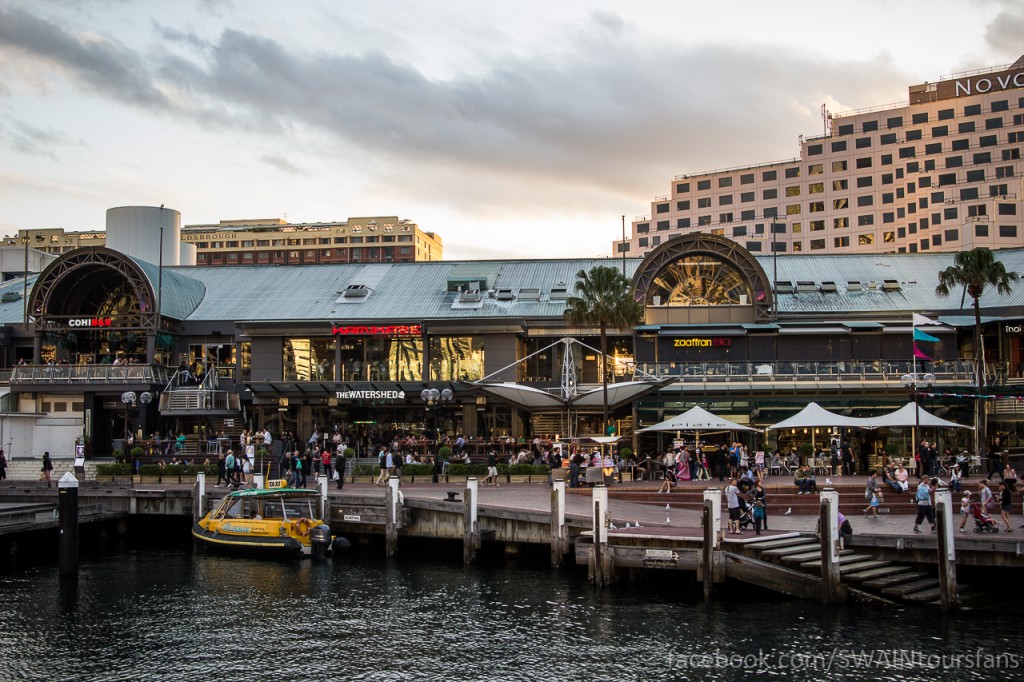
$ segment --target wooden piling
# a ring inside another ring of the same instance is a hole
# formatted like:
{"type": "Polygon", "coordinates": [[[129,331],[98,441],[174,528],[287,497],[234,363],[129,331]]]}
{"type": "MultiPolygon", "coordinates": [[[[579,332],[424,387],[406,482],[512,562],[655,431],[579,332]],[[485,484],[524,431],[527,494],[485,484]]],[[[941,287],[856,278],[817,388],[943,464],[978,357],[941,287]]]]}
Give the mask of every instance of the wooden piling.
{"type": "Polygon", "coordinates": [[[565,524],[565,482],[555,480],[551,493],[551,561],[553,569],[560,567],[568,550],[567,531],[565,524]]]}
{"type": "Polygon", "coordinates": [[[819,524],[821,555],[821,600],[826,605],[836,603],[841,600],[841,591],[839,563],[838,532],[838,493],[830,488],[825,488],[820,494],[820,509],[819,524]]]}
{"type": "Polygon", "coordinates": [[[959,602],[956,569],[956,561],[954,535],[955,529],[953,521],[952,496],[951,491],[945,487],[940,487],[935,494],[937,536],[938,540],[938,554],[937,558],[940,589],[940,602],[943,609],[947,610],[956,608],[959,602]]]}
{"type": "Polygon", "coordinates": [[[468,565],[474,563],[480,541],[478,525],[477,503],[478,483],[476,477],[468,477],[464,497],[464,515],[463,519],[464,537],[464,564],[468,565]]]}
{"type": "Polygon", "coordinates": [[[703,543],[698,574],[704,585],[704,597],[709,600],[714,594],[714,583],[720,581],[721,577],[716,580],[716,569],[719,562],[718,558],[721,546],[721,491],[714,488],[704,491],[702,513],[703,543]]]}
{"type": "Polygon", "coordinates": [[[594,549],[592,579],[595,585],[600,587],[611,583],[611,558],[608,548],[608,489],[603,485],[598,485],[592,489],[592,533],[594,549]]]}
{"type": "Polygon", "coordinates": [[[385,542],[386,558],[393,558],[397,552],[397,485],[391,485],[389,478],[389,483],[386,487],[385,494],[385,542]]]}

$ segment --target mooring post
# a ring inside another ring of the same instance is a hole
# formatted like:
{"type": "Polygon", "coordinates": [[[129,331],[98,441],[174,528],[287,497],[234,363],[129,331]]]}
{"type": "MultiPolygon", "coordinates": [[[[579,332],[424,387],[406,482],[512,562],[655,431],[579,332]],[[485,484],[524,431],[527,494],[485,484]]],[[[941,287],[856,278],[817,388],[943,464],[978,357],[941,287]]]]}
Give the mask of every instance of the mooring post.
{"type": "Polygon", "coordinates": [[[327,518],[329,509],[328,495],[329,481],[328,477],[324,475],[319,475],[317,481],[320,492],[320,518],[323,520],[327,518]]]}
{"type": "Polygon", "coordinates": [[[937,534],[938,538],[938,574],[940,585],[940,601],[943,609],[952,609],[957,607],[959,600],[956,572],[952,493],[947,487],[939,487],[935,493],[937,534]]]}
{"type": "Polygon", "coordinates": [[[477,504],[478,482],[475,477],[469,477],[466,482],[466,487],[464,495],[464,564],[468,565],[474,562],[479,543],[478,516],[477,504]]]}
{"type": "Polygon", "coordinates": [[[716,558],[721,546],[721,490],[713,487],[704,491],[703,496],[703,512],[702,516],[703,538],[701,569],[701,576],[703,580],[705,599],[710,598],[713,594],[714,590],[716,558]]]}
{"type": "Polygon", "coordinates": [[[839,494],[831,488],[826,487],[820,494],[820,510],[819,523],[821,554],[821,577],[822,581],[821,596],[824,604],[831,604],[840,601],[840,581],[838,535],[838,516],[839,494]]]}
{"type": "Polygon", "coordinates": [[[607,544],[609,516],[608,509],[608,491],[606,486],[599,484],[592,489],[592,510],[593,566],[592,579],[597,586],[602,586],[611,583],[611,559],[607,544]]]}
{"type": "Polygon", "coordinates": [[[198,522],[204,516],[205,498],[206,491],[205,484],[205,473],[199,471],[196,475],[196,481],[194,493],[195,495],[195,503],[193,507],[194,522],[198,522]]]}
{"type": "Polygon", "coordinates": [[[551,495],[551,559],[553,568],[560,568],[566,552],[565,501],[565,482],[556,480],[553,484],[551,495]]]}
{"type": "Polygon", "coordinates": [[[58,502],[59,524],[59,571],[61,576],[72,576],[77,574],[78,566],[78,498],[79,483],[74,474],[69,471],[62,476],[58,483],[58,502]]]}
{"type": "Polygon", "coordinates": [[[393,478],[388,478],[388,483],[385,490],[385,552],[387,558],[391,558],[397,553],[397,526],[396,522],[397,516],[396,512],[397,494],[397,479],[393,478]]]}

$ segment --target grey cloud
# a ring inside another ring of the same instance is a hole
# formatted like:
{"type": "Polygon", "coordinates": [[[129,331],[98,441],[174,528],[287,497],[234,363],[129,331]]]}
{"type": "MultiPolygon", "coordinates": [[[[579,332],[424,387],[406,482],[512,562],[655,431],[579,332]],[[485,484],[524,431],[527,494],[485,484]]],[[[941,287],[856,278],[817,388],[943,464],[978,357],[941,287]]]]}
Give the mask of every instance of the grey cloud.
{"type": "Polygon", "coordinates": [[[61,148],[72,147],[84,147],[85,143],[80,140],[75,140],[58,130],[51,128],[42,128],[9,118],[7,124],[0,123],[0,139],[4,139],[13,151],[27,154],[47,157],[58,161],[58,152],[61,148]]]}
{"type": "Polygon", "coordinates": [[[261,162],[289,174],[298,175],[310,175],[307,171],[297,166],[283,156],[277,155],[265,155],[260,158],[261,162]]]}
{"type": "Polygon", "coordinates": [[[162,94],[150,81],[151,77],[140,56],[112,41],[86,39],[77,36],[55,24],[18,9],[0,9],[0,50],[5,46],[57,65],[74,76],[87,88],[134,104],[149,107],[167,104],[162,94]]]}
{"type": "Polygon", "coordinates": [[[1022,46],[1021,36],[1024,35],[1024,7],[1019,3],[1001,3],[1005,6],[993,19],[986,28],[985,38],[988,45],[1002,57],[1014,61],[1024,53],[1022,46]]]}

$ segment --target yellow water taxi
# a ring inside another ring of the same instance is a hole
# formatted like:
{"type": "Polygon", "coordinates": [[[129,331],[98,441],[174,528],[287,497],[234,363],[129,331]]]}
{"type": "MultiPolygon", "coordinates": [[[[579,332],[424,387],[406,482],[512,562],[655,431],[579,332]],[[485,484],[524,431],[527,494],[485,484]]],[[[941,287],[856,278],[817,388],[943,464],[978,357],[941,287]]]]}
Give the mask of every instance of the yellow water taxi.
{"type": "Polygon", "coordinates": [[[269,488],[240,490],[229,493],[201,520],[193,526],[194,539],[209,547],[241,553],[288,557],[293,556],[325,556],[346,550],[350,545],[345,538],[332,536],[330,527],[319,518],[320,492],[316,490],[281,487],[281,482],[271,480],[269,488]]]}

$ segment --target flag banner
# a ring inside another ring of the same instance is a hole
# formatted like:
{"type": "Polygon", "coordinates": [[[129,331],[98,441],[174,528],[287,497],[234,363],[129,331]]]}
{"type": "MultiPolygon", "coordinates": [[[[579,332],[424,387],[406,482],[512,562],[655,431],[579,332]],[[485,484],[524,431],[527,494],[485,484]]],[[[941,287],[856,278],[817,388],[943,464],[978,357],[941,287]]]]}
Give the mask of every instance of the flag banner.
{"type": "Polygon", "coordinates": [[[916,344],[914,344],[914,356],[917,358],[930,361],[934,359],[920,351],[916,344]]]}
{"type": "Polygon", "coordinates": [[[919,326],[938,325],[941,324],[925,316],[913,312],[912,317],[912,326],[919,326]]]}
{"type": "Polygon", "coordinates": [[[914,327],[913,334],[914,340],[917,341],[938,342],[941,340],[915,328],[914,327]]]}

